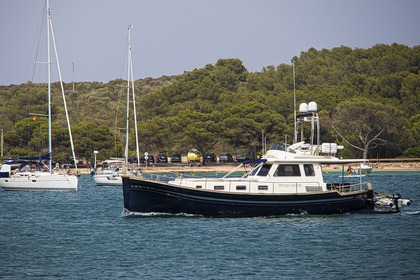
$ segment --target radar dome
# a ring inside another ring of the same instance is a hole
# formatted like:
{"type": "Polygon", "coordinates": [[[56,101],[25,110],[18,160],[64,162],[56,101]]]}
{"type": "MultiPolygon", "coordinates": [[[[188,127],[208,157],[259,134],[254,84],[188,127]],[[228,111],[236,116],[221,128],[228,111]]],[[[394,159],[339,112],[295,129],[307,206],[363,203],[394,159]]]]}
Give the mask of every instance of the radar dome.
{"type": "Polygon", "coordinates": [[[306,103],[301,103],[299,106],[299,112],[303,113],[307,113],[308,111],[308,104],[306,103]]]}
{"type": "Polygon", "coordinates": [[[317,106],[316,102],[312,102],[314,101],[310,102],[309,101],[308,107],[308,111],[311,112],[317,112],[318,110],[317,111],[317,106]]]}

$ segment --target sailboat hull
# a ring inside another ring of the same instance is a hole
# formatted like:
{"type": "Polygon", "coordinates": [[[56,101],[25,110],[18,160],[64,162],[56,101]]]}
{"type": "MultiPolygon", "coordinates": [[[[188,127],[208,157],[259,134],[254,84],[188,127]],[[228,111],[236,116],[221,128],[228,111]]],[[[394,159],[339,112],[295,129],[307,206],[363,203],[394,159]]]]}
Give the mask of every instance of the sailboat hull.
{"type": "Polygon", "coordinates": [[[48,174],[50,173],[43,174],[41,173],[28,176],[13,176],[6,178],[0,178],[0,186],[3,190],[10,191],[70,191],[77,190],[78,184],[78,177],[74,175],[60,174],[48,174]]]}
{"type": "Polygon", "coordinates": [[[107,186],[122,186],[122,180],[121,175],[117,174],[118,175],[112,174],[96,174],[92,176],[96,185],[107,186]]]}

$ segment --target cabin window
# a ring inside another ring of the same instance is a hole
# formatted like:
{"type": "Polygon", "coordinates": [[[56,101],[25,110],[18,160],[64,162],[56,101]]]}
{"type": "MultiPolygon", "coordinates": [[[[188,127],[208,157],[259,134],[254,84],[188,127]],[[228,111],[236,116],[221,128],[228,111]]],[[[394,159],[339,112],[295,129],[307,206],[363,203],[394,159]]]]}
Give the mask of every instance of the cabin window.
{"type": "Polygon", "coordinates": [[[196,185],[197,190],[198,189],[201,189],[203,187],[200,185],[196,185]]]}
{"type": "Polygon", "coordinates": [[[214,186],[214,190],[224,190],[224,186],[222,185],[218,185],[220,186],[214,186]]]}
{"type": "Polygon", "coordinates": [[[236,190],[246,190],[246,185],[237,185],[236,188],[236,190]]]}
{"type": "Polygon", "coordinates": [[[272,165],[270,164],[263,164],[259,171],[257,175],[260,176],[267,176],[268,173],[272,165]]]}
{"type": "Polygon", "coordinates": [[[275,176],[301,176],[299,166],[298,164],[282,164],[278,165],[277,169],[274,175],[275,176]]]}
{"type": "Polygon", "coordinates": [[[315,173],[314,168],[312,164],[304,164],[304,168],[305,176],[315,176],[315,173]]]}
{"type": "Polygon", "coordinates": [[[258,190],[268,190],[268,186],[266,185],[259,185],[258,188],[258,190]]]}

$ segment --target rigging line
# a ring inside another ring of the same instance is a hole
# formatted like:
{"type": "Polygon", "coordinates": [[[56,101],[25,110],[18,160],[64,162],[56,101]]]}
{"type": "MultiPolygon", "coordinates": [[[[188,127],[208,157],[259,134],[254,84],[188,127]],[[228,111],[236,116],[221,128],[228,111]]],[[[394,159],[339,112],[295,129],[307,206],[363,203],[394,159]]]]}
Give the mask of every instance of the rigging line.
{"type": "MultiPolygon", "coordinates": [[[[134,73],[133,64],[132,53],[131,38],[131,34],[129,37],[129,63],[128,67],[130,75],[128,75],[129,80],[131,77],[132,97],[133,110],[134,122],[135,131],[136,147],[136,152],[138,161],[137,164],[140,165],[139,158],[140,160],[139,147],[138,129],[137,124],[136,106],[135,97],[135,88],[134,73]]],[[[133,27],[131,24],[129,27],[129,34],[133,27]]],[[[128,85],[129,87],[130,85],[130,81],[128,85]]]]}
{"type": "MultiPolygon", "coordinates": [[[[125,86],[123,82],[119,88],[118,95],[118,99],[114,124],[114,152],[117,153],[117,136],[118,118],[120,113],[120,109],[122,97],[125,88],[126,90],[126,84],[125,86]]],[[[125,77],[126,69],[126,65],[128,58],[128,50],[126,44],[126,43],[124,45],[123,59],[121,65],[121,69],[120,74],[121,72],[121,77],[125,77]]],[[[123,42],[125,42],[129,41],[128,40],[129,35],[127,31],[126,40],[123,42]]],[[[125,120],[126,117],[122,118],[125,120]]]]}
{"type": "Polygon", "coordinates": [[[129,109],[130,97],[130,73],[131,75],[130,69],[131,51],[130,34],[131,28],[131,24],[128,29],[128,47],[127,68],[127,82],[126,111],[126,138],[125,155],[126,163],[128,162],[129,144],[129,119],[130,113],[129,109]]]}
{"type": "MultiPolygon", "coordinates": [[[[45,1],[44,7],[42,13],[41,20],[38,25],[37,32],[35,38],[39,37],[38,38],[38,41],[36,49],[35,58],[33,62],[33,68],[31,80],[33,83],[36,69],[36,64],[37,64],[40,47],[41,42],[43,41],[41,37],[42,36],[44,36],[40,34],[44,34],[43,29],[44,31],[44,25],[43,23],[45,19],[46,21],[46,14],[45,12],[47,8],[47,2],[45,1]]],[[[34,39],[33,46],[32,46],[27,68],[25,72],[25,76],[26,78],[27,69],[29,68],[29,64],[31,63],[30,59],[34,50],[35,47],[34,47],[36,39],[34,39]]]]}
{"type": "Polygon", "coordinates": [[[114,151],[116,156],[118,156],[117,153],[117,137],[118,119],[120,111],[121,100],[122,100],[123,89],[125,89],[125,83],[123,79],[121,85],[119,85],[118,96],[118,98],[116,104],[117,104],[115,117],[114,126],[114,151]]]}
{"type": "MultiPolygon", "coordinates": [[[[124,50],[122,59],[121,64],[120,77],[126,77],[128,75],[127,70],[128,52],[128,50],[126,44],[124,46],[124,50]]],[[[128,42],[129,38],[129,36],[128,31],[126,37],[125,42],[128,42]]]]}
{"type": "Polygon", "coordinates": [[[67,106],[62,79],[62,76],[59,61],[58,54],[56,46],[55,36],[54,34],[51,16],[50,14],[49,23],[54,49],[59,78],[64,107],[65,107],[65,113],[68,127],[68,131],[70,140],[72,154],[76,171],[77,171],[77,161],[74,148],[74,144],[73,142],[71,128],[69,116],[67,106]]]}

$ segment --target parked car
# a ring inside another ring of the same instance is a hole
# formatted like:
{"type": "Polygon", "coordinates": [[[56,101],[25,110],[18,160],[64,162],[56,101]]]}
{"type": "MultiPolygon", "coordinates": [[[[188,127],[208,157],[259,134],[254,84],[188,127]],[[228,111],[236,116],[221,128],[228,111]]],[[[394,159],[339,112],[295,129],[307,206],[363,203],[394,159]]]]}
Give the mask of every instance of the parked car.
{"type": "Polygon", "coordinates": [[[213,153],[209,153],[207,154],[206,154],[205,158],[205,162],[217,162],[217,156],[213,153]]]}
{"type": "Polygon", "coordinates": [[[219,157],[219,162],[233,162],[233,156],[229,153],[221,153],[219,157]]]}
{"type": "MultiPolygon", "coordinates": [[[[148,155],[148,160],[147,158],[148,163],[155,163],[155,159],[153,155],[148,155]]],[[[143,155],[140,159],[140,163],[143,163],[143,165],[146,161],[144,156],[143,155]]]]}
{"type": "Polygon", "coordinates": [[[175,154],[172,154],[171,159],[171,163],[180,163],[182,162],[182,158],[181,154],[177,153],[173,153],[175,154]]]}
{"type": "Polygon", "coordinates": [[[137,163],[137,161],[138,161],[136,156],[129,156],[128,159],[128,163],[131,163],[129,164],[133,163],[137,163]]]}
{"type": "Polygon", "coordinates": [[[240,155],[237,155],[236,160],[238,162],[242,162],[250,159],[250,157],[242,154],[238,154],[240,155]]]}
{"type": "Polygon", "coordinates": [[[168,159],[165,153],[159,153],[157,157],[157,162],[160,163],[168,163],[168,159]]]}
{"type": "Polygon", "coordinates": [[[187,155],[187,161],[190,162],[199,162],[201,161],[201,157],[199,153],[196,149],[193,149],[189,151],[187,155]]]}

